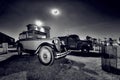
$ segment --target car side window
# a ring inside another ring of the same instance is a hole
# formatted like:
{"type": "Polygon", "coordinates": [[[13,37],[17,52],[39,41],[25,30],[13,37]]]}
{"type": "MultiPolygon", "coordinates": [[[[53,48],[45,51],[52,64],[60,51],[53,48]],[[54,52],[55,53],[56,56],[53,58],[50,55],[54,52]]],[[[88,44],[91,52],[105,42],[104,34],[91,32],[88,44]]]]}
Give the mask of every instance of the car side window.
{"type": "Polygon", "coordinates": [[[33,38],[33,32],[28,32],[28,34],[27,38],[33,38]]]}
{"type": "Polygon", "coordinates": [[[27,39],[26,34],[20,34],[19,39],[26,39],[26,37],[27,39]]]}

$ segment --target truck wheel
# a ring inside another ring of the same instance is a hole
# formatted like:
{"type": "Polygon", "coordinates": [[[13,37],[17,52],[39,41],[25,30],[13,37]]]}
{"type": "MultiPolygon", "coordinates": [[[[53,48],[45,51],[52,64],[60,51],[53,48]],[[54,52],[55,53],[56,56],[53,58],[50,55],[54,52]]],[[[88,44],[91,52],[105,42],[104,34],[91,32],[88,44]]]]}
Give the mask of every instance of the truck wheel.
{"type": "Polygon", "coordinates": [[[22,47],[20,46],[18,46],[17,51],[18,51],[18,55],[22,55],[22,47]]]}
{"type": "Polygon", "coordinates": [[[44,46],[42,47],[41,47],[40,51],[39,49],[38,57],[40,61],[43,65],[49,65],[53,64],[54,60],[54,57],[52,48],[48,46],[44,46]]]}
{"type": "Polygon", "coordinates": [[[84,53],[89,53],[89,49],[85,49],[85,48],[81,50],[83,54],[84,53]]]}
{"type": "Polygon", "coordinates": [[[87,53],[91,52],[89,51],[91,50],[87,49],[87,53]]]}

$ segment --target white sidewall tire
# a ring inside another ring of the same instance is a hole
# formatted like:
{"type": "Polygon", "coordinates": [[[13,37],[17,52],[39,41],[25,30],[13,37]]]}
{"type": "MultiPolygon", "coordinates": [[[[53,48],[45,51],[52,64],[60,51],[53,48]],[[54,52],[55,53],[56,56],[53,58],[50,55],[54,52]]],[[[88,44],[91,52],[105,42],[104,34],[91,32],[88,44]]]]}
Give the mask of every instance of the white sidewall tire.
{"type": "Polygon", "coordinates": [[[38,56],[40,61],[43,65],[52,65],[54,61],[54,57],[52,48],[48,46],[44,46],[40,48],[38,56]]]}

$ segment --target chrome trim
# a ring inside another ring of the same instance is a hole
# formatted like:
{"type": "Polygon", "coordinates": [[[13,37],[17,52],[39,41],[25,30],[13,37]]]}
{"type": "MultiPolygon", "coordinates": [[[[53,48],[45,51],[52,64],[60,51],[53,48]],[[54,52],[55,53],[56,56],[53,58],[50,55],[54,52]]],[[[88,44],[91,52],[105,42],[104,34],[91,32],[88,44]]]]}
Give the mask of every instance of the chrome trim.
{"type": "Polygon", "coordinates": [[[60,53],[56,53],[55,59],[56,58],[57,59],[65,56],[69,54],[70,52],[71,54],[71,51],[67,51],[67,52],[60,53]]]}

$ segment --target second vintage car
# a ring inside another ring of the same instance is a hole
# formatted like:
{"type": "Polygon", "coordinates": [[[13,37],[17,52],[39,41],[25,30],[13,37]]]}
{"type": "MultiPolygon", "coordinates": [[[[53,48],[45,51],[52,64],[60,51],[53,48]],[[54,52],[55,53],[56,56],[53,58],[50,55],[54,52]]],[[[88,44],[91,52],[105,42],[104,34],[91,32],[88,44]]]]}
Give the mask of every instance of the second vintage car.
{"type": "Polygon", "coordinates": [[[94,50],[93,49],[92,41],[88,39],[89,40],[80,40],[79,36],[75,34],[70,34],[72,35],[58,37],[62,43],[61,47],[61,51],[65,51],[65,48],[68,52],[69,51],[73,52],[71,51],[75,52],[73,51],[79,51],[83,53],[89,53],[90,50],[94,50]]]}

